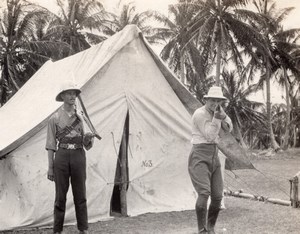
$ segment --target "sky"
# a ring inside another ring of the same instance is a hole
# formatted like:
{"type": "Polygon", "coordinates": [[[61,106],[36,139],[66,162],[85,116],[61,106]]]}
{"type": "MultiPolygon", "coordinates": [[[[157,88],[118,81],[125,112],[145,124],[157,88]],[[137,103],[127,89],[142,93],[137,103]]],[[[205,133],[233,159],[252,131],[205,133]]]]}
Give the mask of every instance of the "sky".
{"type": "MultiPolygon", "coordinates": [[[[139,13],[150,9],[158,11],[167,15],[168,13],[168,5],[173,4],[177,2],[177,0],[122,0],[122,3],[134,2],[136,6],[136,9],[139,13]]],[[[289,14],[284,22],[284,29],[295,28],[300,27],[300,0],[275,0],[278,9],[283,8],[292,7],[296,8],[289,14]]],[[[34,2],[51,10],[51,11],[55,11],[58,9],[56,5],[56,0],[28,0],[34,2]]],[[[272,92],[271,102],[274,103],[285,102],[281,97],[282,95],[283,89],[273,84],[272,87],[273,90],[276,90],[276,92],[272,92]]],[[[120,0],[99,0],[104,6],[107,10],[112,12],[116,12],[117,6],[120,0]]],[[[257,93],[253,98],[262,101],[266,100],[263,93],[257,93]]],[[[2,0],[1,1],[0,5],[2,5],[4,1],[2,0]]],[[[157,53],[157,48],[154,48],[157,53]]]]}
{"type": "MultiPolygon", "coordinates": [[[[168,13],[168,6],[169,4],[173,4],[177,2],[177,0],[123,0],[121,1],[125,3],[132,2],[136,4],[137,11],[141,12],[150,9],[159,11],[166,14],[168,13]]],[[[286,19],[286,24],[285,22],[286,29],[291,28],[299,27],[300,25],[300,1],[298,0],[275,0],[276,4],[278,8],[295,7],[295,8],[286,19]]],[[[32,0],[30,1],[38,3],[41,5],[51,9],[55,9],[56,4],[56,0],[32,0]]],[[[107,10],[115,10],[117,5],[120,0],[100,0],[107,10]]]]}

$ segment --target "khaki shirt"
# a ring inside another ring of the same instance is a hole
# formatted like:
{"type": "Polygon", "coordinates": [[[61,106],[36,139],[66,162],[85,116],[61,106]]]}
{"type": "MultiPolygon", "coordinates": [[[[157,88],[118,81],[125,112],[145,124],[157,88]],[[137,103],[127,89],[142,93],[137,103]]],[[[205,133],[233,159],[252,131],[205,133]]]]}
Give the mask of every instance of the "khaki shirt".
{"type": "Polygon", "coordinates": [[[70,117],[65,110],[61,107],[60,109],[51,116],[48,122],[47,132],[46,145],[46,150],[51,150],[55,151],[57,150],[58,140],[56,134],[62,129],[67,126],[69,126],[74,122],[77,117],[81,120],[77,126],[68,134],[65,136],[70,138],[75,137],[82,137],[84,134],[84,128],[82,118],[77,114],[76,113],[70,117]]]}

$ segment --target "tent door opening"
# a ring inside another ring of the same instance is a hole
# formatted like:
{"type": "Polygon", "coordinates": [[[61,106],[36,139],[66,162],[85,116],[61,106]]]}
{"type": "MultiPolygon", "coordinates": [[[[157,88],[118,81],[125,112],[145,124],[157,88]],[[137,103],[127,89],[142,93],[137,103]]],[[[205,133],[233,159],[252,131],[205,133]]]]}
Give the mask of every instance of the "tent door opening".
{"type": "Polygon", "coordinates": [[[119,216],[117,215],[127,216],[127,202],[126,195],[128,187],[128,151],[129,126],[129,114],[127,111],[127,115],[125,121],[119,153],[117,162],[116,169],[113,192],[111,200],[111,212],[110,212],[112,216],[119,216]]]}

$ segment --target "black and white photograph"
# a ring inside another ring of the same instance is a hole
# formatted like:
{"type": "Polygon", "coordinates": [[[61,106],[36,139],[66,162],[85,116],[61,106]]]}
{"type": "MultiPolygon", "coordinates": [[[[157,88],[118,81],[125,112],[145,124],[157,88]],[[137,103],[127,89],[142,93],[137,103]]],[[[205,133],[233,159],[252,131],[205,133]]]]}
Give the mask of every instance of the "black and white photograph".
{"type": "Polygon", "coordinates": [[[300,0],[73,0],[0,0],[0,233],[7,234],[286,234],[300,234],[300,0]]]}

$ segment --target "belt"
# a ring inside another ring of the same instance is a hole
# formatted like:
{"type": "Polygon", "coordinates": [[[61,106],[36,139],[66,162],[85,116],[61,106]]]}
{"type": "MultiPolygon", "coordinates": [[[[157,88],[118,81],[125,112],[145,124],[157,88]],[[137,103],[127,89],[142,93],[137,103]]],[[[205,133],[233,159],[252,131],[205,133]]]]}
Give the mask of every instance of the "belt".
{"type": "Polygon", "coordinates": [[[69,149],[74,150],[83,148],[83,145],[81,144],[77,144],[73,143],[75,144],[65,143],[59,143],[58,147],[61,148],[65,149],[69,149]]]}

